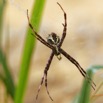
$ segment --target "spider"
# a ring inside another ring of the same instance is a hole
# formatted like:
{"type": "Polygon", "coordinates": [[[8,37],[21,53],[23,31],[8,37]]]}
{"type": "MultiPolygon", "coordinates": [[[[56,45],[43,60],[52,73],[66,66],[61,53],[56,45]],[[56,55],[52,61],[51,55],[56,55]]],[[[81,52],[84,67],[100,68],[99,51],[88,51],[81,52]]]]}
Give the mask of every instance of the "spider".
{"type": "Polygon", "coordinates": [[[80,65],[77,61],[66,52],[61,48],[63,42],[66,36],[67,28],[67,17],[66,13],[60,4],[57,2],[58,6],[60,7],[63,12],[64,16],[64,23],[62,23],[63,27],[63,31],[61,39],[60,39],[58,35],[57,37],[57,34],[53,32],[52,33],[48,35],[47,40],[46,42],[35,30],[30,22],[28,14],[28,9],[27,12],[27,17],[29,25],[29,26],[31,29],[33,33],[32,34],[33,36],[43,44],[52,50],[51,54],[44,70],[44,72],[40,83],[36,97],[36,101],[38,98],[38,97],[41,87],[44,81],[45,83],[45,85],[47,93],[50,99],[53,101],[52,97],[51,97],[49,92],[48,87],[47,77],[49,68],[51,64],[52,60],[55,54],[56,57],[57,55],[58,60],[61,60],[61,54],[63,55],[76,66],[79,71],[82,75],[83,77],[87,79],[88,83],[90,83],[91,87],[95,90],[96,85],[88,75],[86,72],[80,65]]]}

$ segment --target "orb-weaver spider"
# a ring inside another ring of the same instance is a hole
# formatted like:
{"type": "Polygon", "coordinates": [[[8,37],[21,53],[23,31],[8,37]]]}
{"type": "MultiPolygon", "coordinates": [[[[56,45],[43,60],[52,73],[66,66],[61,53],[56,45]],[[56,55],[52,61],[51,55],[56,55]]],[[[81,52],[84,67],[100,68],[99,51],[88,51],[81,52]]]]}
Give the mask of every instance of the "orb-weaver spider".
{"type": "Polygon", "coordinates": [[[47,38],[47,41],[44,40],[35,30],[30,22],[28,14],[28,9],[27,12],[27,16],[29,25],[32,30],[33,34],[32,35],[43,44],[45,45],[52,50],[51,54],[44,70],[44,72],[43,76],[41,80],[41,82],[39,86],[37,95],[36,96],[36,100],[38,99],[38,95],[40,91],[42,85],[45,79],[45,86],[48,94],[51,100],[53,101],[52,96],[51,98],[50,94],[48,90],[47,77],[47,75],[48,71],[54,55],[56,55],[59,60],[61,60],[61,55],[59,54],[62,54],[76,66],[82,75],[82,76],[86,78],[94,90],[95,90],[96,85],[95,84],[87,74],[86,72],[74,58],[72,57],[61,48],[63,42],[66,36],[67,26],[67,17],[66,13],[60,4],[57,2],[57,3],[63,12],[64,14],[64,23],[62,24],[64,28],[63,27],[63,31],[61,39],[54,33],[49,34],[47,38]]]}

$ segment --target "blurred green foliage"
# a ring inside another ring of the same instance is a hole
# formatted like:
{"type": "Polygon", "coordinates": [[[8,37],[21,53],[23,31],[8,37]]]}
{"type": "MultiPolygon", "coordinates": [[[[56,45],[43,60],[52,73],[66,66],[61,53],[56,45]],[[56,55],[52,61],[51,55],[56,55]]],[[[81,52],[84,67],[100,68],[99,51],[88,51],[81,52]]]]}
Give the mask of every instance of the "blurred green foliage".
{"type": "MultiPolygon", "coordinates": [[[[91,87],[91,86],[86,79],[84,79],[81,91],[78,96],[77,96],[73,102],[74,103],[91,103],[92,100],[90,99],[91,95],[91,89],[94,89],[92,88],[91,87]]],[[[91,67],[87,69],[87,74],[88,74],[90,78],[92,78],[94,73],[99,70],[102,69],[103,69],[103,66],[101,65],[97,65],[95,66],[91,66],[91,67]]],[[[99,91],[100,88],[98,89],[99,88],[94,88],[99,91]]],[[[103,86],[103,83],[102,84],[103,86]]]]}
{"type": "Polygon", "coordinates": [[[6,3],[6,1],[4,0],[0,0],[0,47],[1,49],[2,36],[2,28],[3,16],[4,11],[6,3]]]}
{"type": "Polygon", "coordinates": [[[4,83],[8,93],[8,95],[9,93],[14,100],[15,85],[14,87],[14,84],[13,79],[11,75],[9,66],[7,64],[6,58],[4,53],[3,53],[1,49],[0,50],[0,63],[2,66],[4,73],[5,74],[1,74],[0,72],[0,78],[3,82],[4,83]]]}

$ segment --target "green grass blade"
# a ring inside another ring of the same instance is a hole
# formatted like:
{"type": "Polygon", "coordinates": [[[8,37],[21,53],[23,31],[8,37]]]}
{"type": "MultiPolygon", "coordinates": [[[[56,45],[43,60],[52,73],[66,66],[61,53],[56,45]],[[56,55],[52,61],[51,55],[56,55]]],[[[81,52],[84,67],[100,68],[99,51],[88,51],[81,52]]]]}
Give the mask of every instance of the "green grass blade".
{"type": "Polygon", "coordinates": [[[1,49],[2,36],[2,27],[3,15],[4,10],[6,2],[5,0],[0,0],[0,47],[1,49]]]}
{"type": "MultiPolygon", "coordinates": [[[[25,42],[23,54],[20,68],[20,72],[19,79],[16,91],[15,98],[15,102],[13,103],[22,103],[25,90],[25,89],[27,82],[28,75],[29,71],[30,62],[32,55],[35,44],[35,39],[31,34],[32,32],[30,28],[28,27],[26,38],[26,41],[25,42]]],[[[36,31],[38,31],[40,24],[40,23],[42,16],[43,10],[45,3],[46,0],[36,0],[34,5],[33,8],[32,14],[31,17],[31,22],[36,31]]]]}
{"type": "MultiPolygon", "coordinates": [[[[84,79],[82,88],[80,93],[75,99],[73,102],[74,103],[90,103],[90,96],[91,90],[91,86],[86,79],[84,79]]],[[[97,69],[98,70],[102,68],[103,68],[103,66],[99,65],[95,65],[97,66],[92,66],[88,69],[87,73],[91,79],[92,78],[94,71],[95,73],[97,69]]]]}
{"type": "Polygon", "coordinates": [[[4,73],[5,74],[1,74],[0,72],[0,78],[4,84],[6,89],[8,93],[8,95],[9,93],[14,100],[14,96],[15,88],[14,83],[11,75],[9,66],[7,64],[6,57],[2,50],[1,46],[2,42],[2,29],[3,17],[4,11],[6,4],[6,0],[0,0],[0,63],[2,66],[4,73]]]}
{"type": "MultiPolygon", "coordinates": [[[[85,78],[84,80],[81,92],[78,100],[79,102],[77,103],[90,103],[90,96],[91,90],[91,86],[85,78]]],[[[90,68],[87,72],[87,74],[88,74],[91,79],[93,74],[93,73],[91,69],[90,68]]]]}
{"type": "Polygon", "coordinates": [[[0,48],[0,65],[1,63],[5,74],[4,73],[4,77],[1,73],[0,77],[2,78],[0,78],[3,82],[4,83],[6,88],[8,92],[14,100],[14,96],[15,88],[14,83],[11,75],[10,70],[7,64],[5,55],[3,53],[0,48]]]}

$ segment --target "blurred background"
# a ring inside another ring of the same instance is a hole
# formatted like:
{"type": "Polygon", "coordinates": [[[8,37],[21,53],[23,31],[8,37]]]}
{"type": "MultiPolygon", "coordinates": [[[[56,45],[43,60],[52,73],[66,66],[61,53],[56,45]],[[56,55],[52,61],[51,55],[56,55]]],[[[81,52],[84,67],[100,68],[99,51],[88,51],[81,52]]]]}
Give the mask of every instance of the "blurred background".
{"type": "MultiPolygon", "coordinates": [[[[103,0],[47,0],[46,3],[40,28],[39,33],[43,38],[47,37],[49,33],[54,32],[60,36],[61,38],[63,28],[62,24],[64,21],[63,13],[59,7],[56,2],[59,2],[62,6],[67,14],[67,35],[63,44],[62,48],[73,57],[77,60],[84,69],[88,68],[93,65],[103,65],[103,0]]],[[[7,61],[10,68],[10,71],[16,85],[18,82],[18,77],[20,68],[21,58],[25,41],[27,27],[28,25],[26,14],[27,9],[31,12],[32,5],[34,1],[35,0],[8,0],[5,6],[3,16],[2,35],[2,39],[1,46],[6,55],[7,61]]],[[[54,100],[54,102],[52,103],[71,103],[80,90],[82,85],[83,77],[79,72],[77,68],[68,60],[62,55],[62,59],[60,62],[55,56],[50,67],[50,69],[48,73],[48,86],[50,93],[54,100]]],[[[41,80],[43,73],[45,67],[51,52],[51,50],[39,42],[37,41],[36,47],[33,55],[32,58],[30,66],[28,82],[26,87],[26,91],[24,97],[24,103],[34,103],[37,90],[41,80]]],[[[53,102],[49,99],[44,85],[43,85],[40,92],[38,100],[38,103],[50,103],[53,102]]],[[[102,70],[95,73],[93,81],[95,82],[97,86],[99,85],[100,81],[103,81],[103,72],[102,70]]],[[[4,102],[5,94],[5,87],[1,80],[0,83],[0,103],[6,103],[4,102]]],[[[102,97],[101,97],[94,102],[96,103],[102,103],[103,101],[102,97]]],[[[11,96],[8,100],[8,103],[13,103],[11,96]]],[[[0,64],[0,72],[3,73],[2,67],[0,64]]],[[[103,91],[103,88],[100,90],[103,91]]],[[[93,95],[93,90],[92,93],[93,95]]]]}

